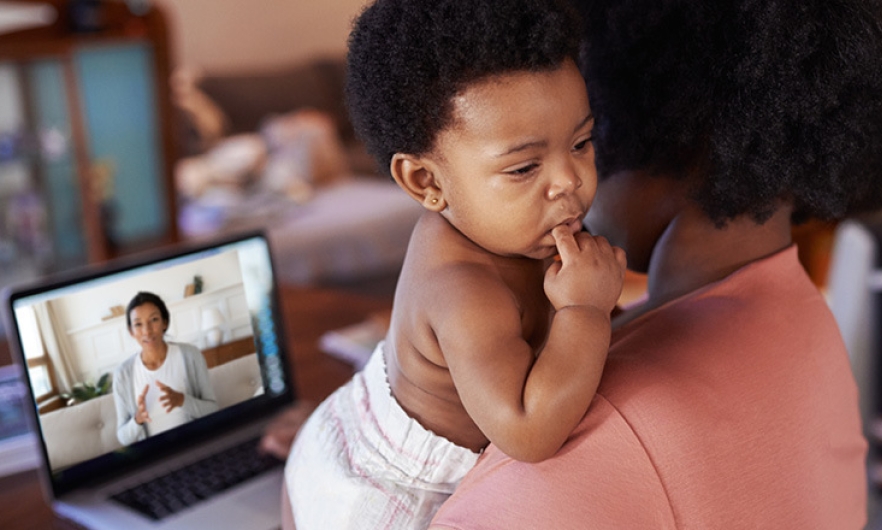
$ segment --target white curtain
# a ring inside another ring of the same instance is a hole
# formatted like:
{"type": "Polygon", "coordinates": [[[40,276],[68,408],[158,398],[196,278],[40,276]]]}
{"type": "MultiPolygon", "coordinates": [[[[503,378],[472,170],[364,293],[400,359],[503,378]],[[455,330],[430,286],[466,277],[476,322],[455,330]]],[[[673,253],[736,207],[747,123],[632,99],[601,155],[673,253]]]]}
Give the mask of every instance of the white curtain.
{"type": "Polygon", "coordinates": [[[76,382],[73,368],[71,364],[72,350],[64,334],[55,332],[63,329],[55,312],[48,302],[33,305],[37,322],[46,352],[52,362],[54,369],[59,392],[69,392],[76,382]]]}

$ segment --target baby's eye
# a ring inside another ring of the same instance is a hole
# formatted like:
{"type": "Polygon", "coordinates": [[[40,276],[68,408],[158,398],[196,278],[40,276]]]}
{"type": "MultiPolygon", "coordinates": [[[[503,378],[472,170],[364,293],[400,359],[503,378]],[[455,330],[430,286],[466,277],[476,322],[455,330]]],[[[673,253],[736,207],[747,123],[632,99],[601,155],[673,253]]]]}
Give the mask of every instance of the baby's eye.
{"type": "Polygon", "coordinates": [[[582,151],[587,149],[590,147],[590,143],[593,141],[593,137],[589,136],[575,144],[573,148],[574,151],[582,151]]]}
{"type": "Polygon", "coordinates": [[[538,166],[539,164],[531,163],[526,165],[518,167],[514,169],[506,171],[506,173],[516,176],[523,176],[528,175],[534,171],[538,166]]]}

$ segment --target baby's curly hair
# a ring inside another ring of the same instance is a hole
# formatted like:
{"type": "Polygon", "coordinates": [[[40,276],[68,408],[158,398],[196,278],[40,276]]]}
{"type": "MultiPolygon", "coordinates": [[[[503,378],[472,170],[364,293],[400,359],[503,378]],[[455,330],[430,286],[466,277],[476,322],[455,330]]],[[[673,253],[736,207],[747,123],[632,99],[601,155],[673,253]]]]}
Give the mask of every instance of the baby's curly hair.
{"type": "Polygon", "coordinates": [[[811,217],[829,220],[882,205],[882,37],[879,0],[574,0],[585,22],[582,68],[596,122],[594,132],[598,172],[601,178],[624,169],[643,170],[651,174],[692,175],[701,180],[695,198],[718,225],[745,213],[760,222],[769,217],[780,199],[793,201],[795,222],[811,217]]]}
{"type": "Polygon", "coordinates": [[[349,38],[346,96],[350,114],[355,130],[387,175],[394,153],[423,154],[431,151],[438,133],[451,124],[453,97],[473,83],[494,75],[518,71],[544,71],[556,69],[568,58],[577,60],[581,35],[577,12],[568,4],[554,0],[377,0],[358,17],[349,38]]]}

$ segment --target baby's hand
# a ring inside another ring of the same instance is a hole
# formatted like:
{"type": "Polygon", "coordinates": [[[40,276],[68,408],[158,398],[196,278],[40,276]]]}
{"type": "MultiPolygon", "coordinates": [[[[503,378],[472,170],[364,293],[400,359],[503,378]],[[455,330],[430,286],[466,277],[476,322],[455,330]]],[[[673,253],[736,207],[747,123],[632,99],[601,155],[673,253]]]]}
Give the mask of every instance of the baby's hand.
{"type": "Polygon", "coordinates": [[[613,246],[602,236],[595,237],[583,231],[572,235],[566,227],[558,226],[552,231],[560,257],[560,261],[554,261],[546,272],[544,286],[546,294],[555,309],[571,306],[592,306],[609,313],[614,309],[621,293],[626,265],[626,258],[623,249],[613,246]]]}

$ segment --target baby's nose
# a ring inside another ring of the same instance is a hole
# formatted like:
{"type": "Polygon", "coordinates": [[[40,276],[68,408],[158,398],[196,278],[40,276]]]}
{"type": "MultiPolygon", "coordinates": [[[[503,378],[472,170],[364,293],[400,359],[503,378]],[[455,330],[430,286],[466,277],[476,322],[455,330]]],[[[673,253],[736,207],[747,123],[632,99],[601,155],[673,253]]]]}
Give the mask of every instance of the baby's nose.
{"type": "Polygon", "coordinates": [[[558,172],[554,176],[551,184],[548,189],[547,195],[549,200],[554,200],[558,198],[572,193],[582,185],[582,181],[572,168],[567,168],[567,170],[558,172]]]}

